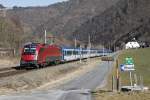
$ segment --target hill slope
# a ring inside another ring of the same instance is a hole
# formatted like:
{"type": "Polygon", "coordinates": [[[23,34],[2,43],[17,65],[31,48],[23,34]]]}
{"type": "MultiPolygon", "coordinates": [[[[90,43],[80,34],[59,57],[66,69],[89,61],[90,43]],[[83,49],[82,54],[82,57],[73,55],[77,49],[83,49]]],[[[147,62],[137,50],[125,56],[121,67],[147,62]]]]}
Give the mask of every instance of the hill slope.
{"type": "Polygon", "coordinates": [[[19,17],[25,33],[27,32],[34,33],[39,33],[40,36],[42,36],[45,29],[47,29],[48,33],[49,33],[61,38],[66,38],[71,40],[75,37],[79,40],[83,42],[87,42],[88,36],[90,34],[92,38],[91,39],[92,43],[97,45],[102,44],[106,46],[107,47],[111,45],[112,48],[115,45],[119,47],[129,40],[130,40],[134,37],[135,37],[139,40],[146,41],[150,42],[150,33],[149,35],[150,29],[150,11],[149,9],[150,5],[150,1],[148,0],[70,0],[70,1],[59,3],[45,7],[34,7],[20,8],[16,8],[12,10],[9,10],[7,14],[11,19],[12,16],[16,16],[19,17]]]}
{"type": "Polygon", "coordinates": [[[121,44],[130,40],[134,37],[135,37],[139,40],[145,41],[149,41],[150,43],[150,34],[147,34],[150,32],[149,28],[150,30],[150,11],[149,9],[150,5],[150,1],[146,0],[120,0],[116,5],[106,10],[85,23],[80,27],[78,28],[74,34],[81,40],[84,40],[88,38],[86,37],[87,33],[94,37],[92,37],[94,42],[98,43],[100,42],[105,44],[106,45],[110,44],[113,45],[115,44],[116,45],[120,46],[121,44]]]}
{"type": "Polygon", "coordinates": [[[84,23],[93,17],[109,8],[113,5],[115,5],[118,0],[77,0],[71,0],[67,2],[64,2],[48,6],[49,7],[36,7],[20,8],[16,8],[12,10],[8,11],[8,16],[14,16],[14,15],[19,17],[24,27],[24,31],[26,32],[30,32],[43,33],[45,28],[47,31],[58,35],[59,34],[64,35],[65,33],[65,37],[71,37],[67,35],[70,34],[71,34],[79,27],[84,23]]]}

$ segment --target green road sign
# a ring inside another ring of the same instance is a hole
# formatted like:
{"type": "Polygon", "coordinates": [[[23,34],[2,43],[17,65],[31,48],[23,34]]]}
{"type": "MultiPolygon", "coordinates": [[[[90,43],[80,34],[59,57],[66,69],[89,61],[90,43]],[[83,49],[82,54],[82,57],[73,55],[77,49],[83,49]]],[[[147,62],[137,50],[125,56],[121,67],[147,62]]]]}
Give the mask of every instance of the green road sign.
{"type": "Polygon", "coordinates": [[[125,58],[125,64],[128,65],[133,65],[134,63],[133,58],[129,57],[125,58]]]}

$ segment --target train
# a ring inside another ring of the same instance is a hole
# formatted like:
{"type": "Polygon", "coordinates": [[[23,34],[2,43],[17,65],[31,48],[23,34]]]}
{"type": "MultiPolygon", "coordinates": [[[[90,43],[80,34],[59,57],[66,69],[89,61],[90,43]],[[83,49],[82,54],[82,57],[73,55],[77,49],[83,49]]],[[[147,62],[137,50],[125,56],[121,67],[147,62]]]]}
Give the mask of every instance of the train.
{"type": "Polygon", "coordinates": [[[54,44],[50,45],[48,44],[34,43],[30,43],[23,46],[25,47],[22,48],[21,55],[20,66],[21,68],[30,67],[38,68],[47,66],[49,64],[57,64],[66,62],[73,61],[81,59],[84,59],[90,57],[94,57],[98,56],[107,55],[109,53],[111,53],[111,50],[104,50],[92,49],[76,48],[62,47],[54,44]]]}

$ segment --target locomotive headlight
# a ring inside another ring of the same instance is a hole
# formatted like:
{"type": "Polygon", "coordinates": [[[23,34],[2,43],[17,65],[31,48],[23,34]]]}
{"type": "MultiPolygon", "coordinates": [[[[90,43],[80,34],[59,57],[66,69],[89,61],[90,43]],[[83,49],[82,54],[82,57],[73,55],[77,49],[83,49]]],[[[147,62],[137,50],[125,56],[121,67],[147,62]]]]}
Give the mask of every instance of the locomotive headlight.
{"type": "Polygon", "coordinates": [[[37,60],[38,54],[37,50],[35,53],[34,60],[37,60]]]}

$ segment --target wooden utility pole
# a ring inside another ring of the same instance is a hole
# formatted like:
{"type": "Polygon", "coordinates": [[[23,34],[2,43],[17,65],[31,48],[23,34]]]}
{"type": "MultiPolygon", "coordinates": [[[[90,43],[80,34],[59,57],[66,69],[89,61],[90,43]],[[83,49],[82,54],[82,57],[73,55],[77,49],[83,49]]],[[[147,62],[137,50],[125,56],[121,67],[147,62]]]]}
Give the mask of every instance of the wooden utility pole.
{"type": "Polygon", "coordinates": [[[88,56],[89,56],[87,60],[90,61],[91,50],[90,52],[91,48],[91,38],[89,34],[88,41],[88,49],[87,47],[88,51],[88,56]]]}
{"type": "Polygon", "coordinates": [[[80,44],[80,63],[82,63],[82,49],[80,44]]]}
{"type": "Polygon", "coordinates": [[[104,55],[104,43],[103,45],[103,57],[104,55]]]}
{"type": "Polygon", "coordinates": [[[118,60],[116,60],[116,86],[118,92],[119,90],[119,71],[118,60]]]}
{"type": "Polygon", "coordinates": [[[75,37],[74,42],[74,46],[76,49],[77,45],[77,41],[75,37]]]}

